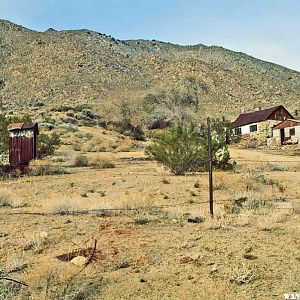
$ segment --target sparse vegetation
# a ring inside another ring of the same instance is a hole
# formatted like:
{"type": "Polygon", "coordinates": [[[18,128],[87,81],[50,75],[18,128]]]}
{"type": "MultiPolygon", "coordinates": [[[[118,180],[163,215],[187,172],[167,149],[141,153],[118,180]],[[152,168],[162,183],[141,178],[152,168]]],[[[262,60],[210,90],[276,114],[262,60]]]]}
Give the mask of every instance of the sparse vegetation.
{"type": "MultiPolygon", "coordinates": [[[[0,20],[2,75],[4,79],[0,78],[0,97],[4,100],[3,115],[13,118],[30,110],[31,119],[38,120],[41,129],[39,151],[41,159],[31,163],[29,175],[39,176],[16,175],[4,166],[0,179],[0,239],[1,243],[0,268],[0,298],[21,300],[139,299],[173,299],[175,294],[178,299],[219,299],[230,300],[239,298],[262,299],[281,297],[283,291],[296,291],[299,286],[298,278],[299,260],[296,244],[299,228],[299,156],[297,151],[266,151],[255,149],[240,149],[230,144],[230,153],[237,162],[232,171],[227,145],[235,141],[226,119],[212,119],[214,158],[214,218],[209,215],[208,190],[206,125],[200,125],[205,116],[220,116],[226,105],[226,115],[229,119],[240,112],[241,107],[246,110],[265,103],[269,98],[274,103],[284,99],[289,110],[299,98],[298,76],[292,71],[217,47],[193,46],[184,47],[156,41],[119,41],[100,33],[85,30],[57,32],[51,28],[45,32],[33,32],[0,20]],[[88,252],[72,251],[97,240],[97,245],[88,252]],[[154,141],[150,158],[144,156],[144,148],[154,141]],[[28,284],[29,286],[2,280],[3,275],[28,284]],[[174,176],[159,166],[156,161],[174,172],[187,176],[174,176]],[[72,83],[66,86],[59,76],[70,79],[72,83]],[[7,59],[2,53],[10,53],[14,59],[7,59]],[[18,45],[26,45],[26,51],[21,50],[18,45]]],[[[7,140],[0,132],[0,139],[7,140]]]]}
{"type": "Polygon", "coordinates": [[[54,175],[69,174],[69,172],[65,167],[57,165],[54,165],[50,162],[45,161],[39,162],[41,161],[37,161],[30,163],[29,170],[29,175],[32,176],[37,176],[54,175]]]}
{"type": "Polygon", "coordinates": [[[0,207],[8,207],[12,206],[12,200],[11,195],[6,192],[2,191],[0,191],[0,207]]]}
{"type": "Polygon", "coordinates": [[[75,157],[75,161],[74,163],[76,167],[87,167],[88,165],[88,157],[84,155],[78,155],[75,157]]]}
{"type": "Polygon", "coordinates": [[[60,140],[59,136],[55,133],[54,132],[50,134],[43,133],[39,134],[37,141],[37,154],[39,158],[42,158],[51,155],[53,155],[55,151],[59,146],[60,144],[60,140]]]}
{"type": "Polygon", "coordinates": [[[106,159],[102,159],[99,157],[96,158],[89,163],[90,166],[96,169],[106,169],[115,168],[115,164],[112,162],[106,159]]]}

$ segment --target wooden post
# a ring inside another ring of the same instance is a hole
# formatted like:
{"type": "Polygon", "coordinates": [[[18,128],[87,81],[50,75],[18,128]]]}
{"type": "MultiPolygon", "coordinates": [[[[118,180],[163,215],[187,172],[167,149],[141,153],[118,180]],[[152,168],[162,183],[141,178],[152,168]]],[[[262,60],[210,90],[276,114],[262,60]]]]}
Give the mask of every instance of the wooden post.
{"type": "Polygon", "coordinates": [[[209,117],[207,118],[208,134],[208,146],[209,172],[209,194],[210,212],[210,213],[212,217],[214,213],[213,210],[213,169],[212,150],[212,146],[211,127],[211,122],[209,117]]]}

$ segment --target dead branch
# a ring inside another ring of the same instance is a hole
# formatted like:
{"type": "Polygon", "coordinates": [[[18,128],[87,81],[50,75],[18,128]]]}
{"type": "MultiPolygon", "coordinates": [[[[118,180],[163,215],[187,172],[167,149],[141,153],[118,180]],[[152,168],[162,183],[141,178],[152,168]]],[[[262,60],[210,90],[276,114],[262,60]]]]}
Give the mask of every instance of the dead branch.
{"type": "Polygon", "coordinates": [[[0,277],[0,280],[4,280],[12,282],[17,283],[24,286],[28,286],[29,285],[25,283],[8,277],[0,277]]]}

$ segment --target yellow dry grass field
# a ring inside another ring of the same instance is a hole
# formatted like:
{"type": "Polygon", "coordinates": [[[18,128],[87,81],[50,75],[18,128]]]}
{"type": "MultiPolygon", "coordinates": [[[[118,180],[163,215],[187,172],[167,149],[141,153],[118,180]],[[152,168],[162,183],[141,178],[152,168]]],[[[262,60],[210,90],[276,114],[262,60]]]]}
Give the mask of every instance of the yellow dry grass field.
{"type": "MultiPolygon", "coordinates": [[[[44,166],[45,174],[50,164],[54,170],[65,170],[60,174],[6,178],[0,181],[0,289],[1,299],[217,299],[284,299],[284,293],[300,292],[300,251],[299,247],[300,219],[300,157],[259,150],[231,148],[231,156],[237,163],[233,171],[214,172],[215,217],[211,218],[209,214],[207,173],[194,173],[176,177],[154,162],[146,159],[142,150],[126,138],[111,135],[101,147],[109,147],[109,151],[104,152],[88,151],[99,146],[95,136],[86,142],[78,135],[81,150],[75,149],[67,139],[54,157],[34,164],[34,169],[44,166]],[[116,139],[120,140],[119,150],[115,151],[111,146],[116,139]],[[3,277],[19,281],[25,284],[4,280],[3,277]]],[[[103,131],[103,137],[110,134],[103,131]]]]}

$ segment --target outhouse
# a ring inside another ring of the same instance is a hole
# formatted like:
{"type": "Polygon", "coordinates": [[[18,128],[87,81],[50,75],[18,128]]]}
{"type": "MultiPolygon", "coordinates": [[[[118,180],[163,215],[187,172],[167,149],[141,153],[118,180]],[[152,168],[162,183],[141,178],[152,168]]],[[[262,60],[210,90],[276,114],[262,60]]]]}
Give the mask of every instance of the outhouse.
{"type": "Polygon", "coordinates": [[[39,134],[38,127],[38,123],[13,123],[8,126],[9,134],[9,158],[10,166],[14,168],[18,169],[22,171],[27,167],[30,161],[35,159],[37,155],[37,135],[39,134]]]}

